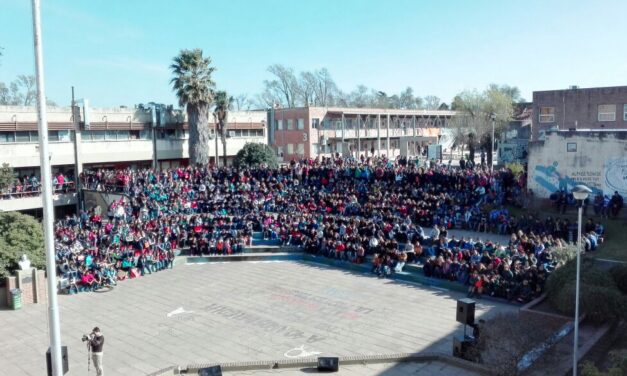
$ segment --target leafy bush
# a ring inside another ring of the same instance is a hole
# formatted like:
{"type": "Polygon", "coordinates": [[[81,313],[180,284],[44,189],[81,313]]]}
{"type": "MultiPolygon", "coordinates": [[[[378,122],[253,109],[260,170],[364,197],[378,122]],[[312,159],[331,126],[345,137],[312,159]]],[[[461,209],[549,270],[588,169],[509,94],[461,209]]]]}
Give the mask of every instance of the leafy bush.
{"type": "Polygon", "coordinates": [[[581,376],[620,376],[627,375],[627,351],[614,351],[609,353],[611,360],[611,367],[605,372],[601,371],[591,362],[585,362],[582,367],[581,372],[581,376]]]}
{"type": "Polygon", "coordinates": [[[235,155],[234,164],[237,167],[249,167],[258,166],[264,164],[270,167],[276,167],[278,164],[276,155],[273,149],[269,145],[254,143],[248,143],[235,155]]]}
{"type": "Polygon", "coordinates": [[[561,266],[572,260],[576,258],[577,250],[577,246],[573,244],[567,244],[562,247],[556,247],[552,252],[554,258],[561,266]]]}
{"type": "Polygon", "coordinates": [[[625,294],[627,294],[627,265],[618,265],[610,268],[610,273],[618,288],[625,294]]]}
{"type": "Polygon", "coordinates": [[[506,164],[506,167],[511,170],[514,175],[517,176],[523,173],[524,173],[525,169],[523,165],[519,163],[508,163],[510,164],[506,164]]]}
{"type": "MultiPolygon", "coordinates": [[[[606,271],[594,265],[593,261],[586,260],[582,265],[581,271],[580,312],[585,313],[588,319],[598,322],[626,317],[627,303],[627,297],[620,292],[610,274],[606,271]]],[[[549,278],[547,282],[547,296],[551,305],[563,314],[570,316],[574,314],[575,304],[576,276],[576,261],[572,260],[562,267],[557,269],[549,278]]]]}
{"type": "Polygon", "coordinates": [[[17,263],[23,254],[26,254],[31,261],[31,265],[39,268],[43,268],[45,264],[44,237],[42,226],[34,217],[16,212],[0,212],[0,279],[8,276],[19,267],[17,263]]]}

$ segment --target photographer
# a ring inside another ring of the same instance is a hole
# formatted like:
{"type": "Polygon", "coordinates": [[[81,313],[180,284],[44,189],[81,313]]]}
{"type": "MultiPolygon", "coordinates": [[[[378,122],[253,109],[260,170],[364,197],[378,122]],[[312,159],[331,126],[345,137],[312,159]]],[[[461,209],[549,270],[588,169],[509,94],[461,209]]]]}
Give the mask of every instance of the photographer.
{"type": "Polygon", "coordinates": [[[92,359],[94,367],[96,371],[96,376],[103,376],[103,367],[102,363],[104,340],[105,340],[98,327],[95,327],[92,332],[87,336],[83,336],[83,341],[89,341],[88,345],[92,354],[92,359]]]}

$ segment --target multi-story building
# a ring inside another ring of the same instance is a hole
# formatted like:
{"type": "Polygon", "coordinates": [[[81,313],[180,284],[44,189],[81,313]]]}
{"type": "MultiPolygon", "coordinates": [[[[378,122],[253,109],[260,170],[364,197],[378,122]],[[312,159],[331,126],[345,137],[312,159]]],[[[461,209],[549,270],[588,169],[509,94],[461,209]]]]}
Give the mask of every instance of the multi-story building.
{"type": "MultiPolygon", "coordinates": [[[[185,114],[179,111],[168,109],[153,113],[151,108],[119,108],[101,109],[82,106],[73,112],[70,108],[48,108],[49,148],[53,174],[61,173],[67,176],[74,176],[84,168],[111,167],[149,167],[155,165],[162,169],[188,164],[188,126],[185,114]]],[[[36,107],[22,107],[0,106],[0,165],[7,162],[19,177],[39,175],[39,154],[36,107]]],[[[227,157],[231,159],[247,142],[267,143],[266,125],[267,111],[235,111],[229,113],[228,122],[227,157]]],[[[10,196],[5,194],[0,196],[0,210],[25,210],[41,208],[41,196],[24,194],[10,196]]],[[[62,206],[75,204],[76,198],[75,193],[55,194],[55,205],[62,206]]],[[[213,162],[216,149],[215,143],[211,142],[207,151],[213,162]]],[[[215,140],[215,125],[210,117],[210,131],[215,140]]],[[[217,149],[222,158],[222,146],[220,142],[217,149]]]]}
{"type": "Polygon", "coordinates": [[[276,109],[269,110],[269,145],[275,147],[278,156],[284,161],[303,158],[314,158],[318,156],[329,156],[336,153],[346,156],[357,156],[384,155],[389,157],[418,155],[428,144],[437,144],[441,135],[441,129],[447,126],[455,112],[442,110],[415,110],[359,108],[311,107],[304,108],[276,109]]]}
{"type": "Polygon", "coordinates": [[[546,131],[551,130],[622,130],[627,129],[627,86],[591,88],[580,88],[572,85],[570,89],[562,90],[540,91],[533,92],[533,104],[532,141],[544,138],[546,131]]]}

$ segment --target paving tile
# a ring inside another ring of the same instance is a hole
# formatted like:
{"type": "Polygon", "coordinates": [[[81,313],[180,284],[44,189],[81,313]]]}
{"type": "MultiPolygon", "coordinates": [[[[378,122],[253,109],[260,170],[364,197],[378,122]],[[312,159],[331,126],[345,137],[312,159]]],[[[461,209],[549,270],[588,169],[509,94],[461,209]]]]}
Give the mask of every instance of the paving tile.
{"type": "MultiPolygon", "coordinates": [[[[98,325],[106,337],[104,363],[109,375],[143,374],[175,364],[185,366],[190,363],[287,359],[307,353],[318,355],[368,355],[429,351],[450,352],[453,333],[461,333],[461,326],[455,322],[456,301],[462,294],[384,280],[313,264],[286,261],[274,263],[236,262],[188,266],[184,265],[143,278],[122,282],[111,292],[59,296],[63,345],[68,345],[70,354],[70,376],[85,375],[88,351],[79,338],[98,325]]],[[[0,311],[0,370],[9,369],[15,374],[45,374],[45,354],[48,338],[46,308],[38,305],[25,307],[20,311],[0,311]],[[24,368],[12,360],[12,355],[29,366],[24,368]]],[[[430,371],[439,369],[436,365],[415,364],[408,368],[402,365],[369,365],[363,368],[346,368],[347,375],[364,375],[364,370],[379,375],[396,375],[429,367],[430,371]]],[[[477,316],[518,309],[498,302],[484,301],[477,304],[477,316]]],[[[458,374],[456,368],[439,364],[442,372],[435,375],[458,374]]]]}

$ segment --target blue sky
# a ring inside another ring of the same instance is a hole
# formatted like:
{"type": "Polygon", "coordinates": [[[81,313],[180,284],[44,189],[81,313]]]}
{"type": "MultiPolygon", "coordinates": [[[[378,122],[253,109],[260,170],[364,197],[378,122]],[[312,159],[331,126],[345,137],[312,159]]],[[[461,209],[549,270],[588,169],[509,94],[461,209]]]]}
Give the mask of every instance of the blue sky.
{"type": "MultiPolygon", "coordinates": [[[[71,85],[75,86],[78,97],[89,98],[95,107],[129,105],[150,101],[176,103],[170,84],[169,64],[180,49],[200,47],[211,56],[217,69],[215,77],[218,87],[234,94],[246,93],[252,96],[262,90],[263,80],[269,78],[266,68],[274,62],[293,67],[297,71],[327,67],[340,88],[350,92],[358,83],[394,94],[411,85],[417,95],[437,95],[448,103],[456,93],[466,89],[482,89],[491,83],[517,85],[526,99],[530,100],[532,91],[563,88],[575,84],[583,87],[627,85],[627,1],[539,0],[518,1],[500,0],[379,0],[306,0],[151,1],[93,0],[86,1],[44,0],[42,7],[43,37],[47,96],[63,106],[69,103],[71,85]]],[[[34,74],[30,0],[2,0],[0,15],[0,44],[4,49],[0,64],[0,81],[9,82],[19,74],[34,74]]]]}

